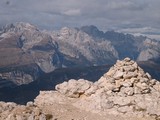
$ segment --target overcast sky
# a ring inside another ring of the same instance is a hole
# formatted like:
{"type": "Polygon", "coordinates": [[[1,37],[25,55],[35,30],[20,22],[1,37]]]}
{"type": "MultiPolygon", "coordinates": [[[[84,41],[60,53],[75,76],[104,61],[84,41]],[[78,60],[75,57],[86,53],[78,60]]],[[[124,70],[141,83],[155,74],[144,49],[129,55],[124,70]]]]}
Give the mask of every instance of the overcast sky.
{"type": "Polygon", "coordinates": [[[159,38],[160,34],[160,0],[0,0],[0,24],[1,26],[5,24],[23,21],[24,22],[28,22],[33,24],[37,26],[42,29],[58,29],[64,26],[73,27],[78,27],[86,25],[93,25],[97,26],[101,30],[114,30],[122,32],[127,32],[131,33],[138,34],[154,35],[154,37],[158,36],[159,38]]]}

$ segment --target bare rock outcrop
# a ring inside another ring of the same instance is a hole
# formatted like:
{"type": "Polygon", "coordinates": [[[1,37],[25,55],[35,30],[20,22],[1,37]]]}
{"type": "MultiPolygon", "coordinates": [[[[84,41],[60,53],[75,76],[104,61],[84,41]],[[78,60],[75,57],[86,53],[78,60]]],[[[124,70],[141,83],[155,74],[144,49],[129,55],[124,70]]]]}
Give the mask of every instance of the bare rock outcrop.
{"type": "Polygon", "coordinates": [[[0,102],[0,119],[3,120],[45,120],[47,119],[49,115],[42,112],[42,110],[32,102],[28,102],[26,106],[24,105],[18,105],[14,103],[10,102],[6,103],[4,102],[0,102]]]}
{"type": "Polygon", "coordinates": [[[93,83],[85,80],[71,80],[67,82],[65,82],[56,86],[56,90],[62,94],[63,94],[69,98],[73,98],[77,100],[71,104],[86,111],[90,111],[102,114],[106,114],[106,113],[119,115],[120,114],[129,116],[132,115],[141,117],[146,116],[153,116],[157,118],[157,119],[160,118],[160,103],[159,105],[160,97],[160,82],[154,79],[152,79],[151,75],[149,73],[145,73],[137,64],[137,63],[133,61],[129,58],[125,58],[125,59],[121,61],[119,59],[114,66],[97,81],[93,83]]]}

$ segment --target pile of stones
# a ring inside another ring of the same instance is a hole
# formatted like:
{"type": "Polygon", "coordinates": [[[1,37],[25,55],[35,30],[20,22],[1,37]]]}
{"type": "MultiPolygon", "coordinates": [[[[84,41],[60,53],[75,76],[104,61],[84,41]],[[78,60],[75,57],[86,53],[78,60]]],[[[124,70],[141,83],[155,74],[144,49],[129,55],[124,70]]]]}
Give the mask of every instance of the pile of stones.
{"type": "Polygon", "coordinates": [[[112,67],[111,67],[109,71],[102,76],[98,81],[94,82],[94,83],[83,79],[77,80],[73,80],[73,79],[63,83],[56,86],[56,90],[70,99],[76,99],[76,102],[73,102],[73,105],[77,107],[88,111],[97,112],[103,114],[107,113],[114,114],[133,115],[142,117],[143,116],[153,116],[157,118],[157,120],[160,116],[160,82],[152,78],[150,74],[143,71],[143,69],[138,66],[137,63],[129,58],[125,58],[123,61],[117,60],[116,64],[112,67]]]}
{"type": "Polygon", "coordinates": [[[137,64],[137,63],[133,61],[128,58],[126,58],[122,61],[120,61],[118,60],[116,64],[112,67],[110,69],[106,74],[99,79],[97,85],[100,86],[104,87],[109,90],[110,90],[115,93],[117,93],[121,96],[131,96],[135,94],[147,94],[151,92],[155,87],[156,90],[156,81],[158,85],[160,83],[154,79],[152,79],[149,73],[145,73],[137,64]]]}

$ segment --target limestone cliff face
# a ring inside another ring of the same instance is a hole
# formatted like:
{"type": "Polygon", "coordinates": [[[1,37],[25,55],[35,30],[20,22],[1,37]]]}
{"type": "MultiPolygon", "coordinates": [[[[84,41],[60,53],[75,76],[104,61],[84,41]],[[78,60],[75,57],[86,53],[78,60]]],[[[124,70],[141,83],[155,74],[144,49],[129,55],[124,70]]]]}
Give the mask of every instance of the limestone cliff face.
{"type": "Polygon", "coordinates": [[[155,40],[147,39],[141,43],[145,46],[144,47],[140,53],[138,57],[138,61],[142,61],[153,60],[158,60],[160,55],[160,50],[159,45],[160,47],[160,42],[155,40]]]}
{"type": "Polygon", "coordinates": [[[40,71],[40,68],[35,64],[27,64],[29,65],[24,65],[13,67],[13,65],[11,69],[10,67],[8,68],[1,68],[0,71],[1,71],[0,76],[0,88],[8,87],[9,88],[13,88],[17,86],[23,85],[24,84],[28,84],[36,80],[37,80],[37,77],[38,79],[42,71],[40,71]]]}
{"type": "Polygon", "coordinates": [[[16,85],[20,85],[29,83],[33,81],[34,80],[31,75],[24,73],[20,71],[14,71],[10,72],[2,73],[0,75],[2,80],[3,79],[9,80],[15,83],[16,85]]]}
{"type": "Polygon", "coordinates": [[[13,25],[15,24],[8,25],[4,28],[2,33],[0,42],[1,44],[1,48],[0,50],[2,54],[1,53],[1,58],[0,60],[4,62],[1,62],[0,66],[14,65],[18,64],[19,65],[35,63],[45,72],[50,72],[54,70],[58,67],[59,67],[59,61],[58,61],[55,60],[59,58],[58,57],[56,53],[55,46],[54,42],[52,42],[52,38],[48,35],[43,33],[34,26],[28,23],[16,23],[18,24],[13,25]],[[54,64],[55,65],[53,65],[52,61],[56,61],[54,64]]]}
{"type": "MultiPolygon", "coordinates": [[[[117,59],[118,59],[118,54],[114,47],[112,46],[111,42],[106,40],[104,41],[98,42],[93,38],[84,32],[80,30],[71,28],[64,27],[59,31],[50,33],[50,34],[54,40],[58,43],[59,47],[59,51],[64,55],[64,60],[66,59],[70,59],[70,61],[80,61],[84,66],[85,64],[92,65],[99,65],[111,63],[117,59]]],[[[64,61],[64,65],[66,64],[64,61]]]]}

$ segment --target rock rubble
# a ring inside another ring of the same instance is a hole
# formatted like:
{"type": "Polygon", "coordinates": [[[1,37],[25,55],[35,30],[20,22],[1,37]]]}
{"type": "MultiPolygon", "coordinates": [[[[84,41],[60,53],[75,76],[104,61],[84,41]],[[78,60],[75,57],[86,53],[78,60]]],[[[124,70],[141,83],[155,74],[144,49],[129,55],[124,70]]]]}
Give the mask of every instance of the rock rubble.
{"type": "Polygon", "coordinates": [[[44,114],[40,108],[39,110],[39,107],[33,104],[35,103],[32,102],[28,102],[26,106],[24,105],[18,105],[14,103],[10,102],[4,103],[6,102],[0,102],[0,119],[3,120],[46,120],[49,115],[48,114],[44,114]]]}

